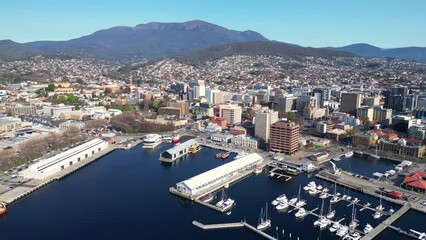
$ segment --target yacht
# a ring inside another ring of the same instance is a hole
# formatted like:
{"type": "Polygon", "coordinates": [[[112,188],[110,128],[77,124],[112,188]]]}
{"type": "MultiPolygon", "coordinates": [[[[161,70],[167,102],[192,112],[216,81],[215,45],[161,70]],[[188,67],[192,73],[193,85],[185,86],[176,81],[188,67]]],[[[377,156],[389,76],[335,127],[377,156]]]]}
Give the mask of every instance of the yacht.
{"type": "Polygon", "coordinates": [[[373,227],[369,224],[367,223],[364,229],[363,230],[364,234],[368,234],[369,232],[373,230],[373,227]]]}
{"type": "Polygon", "coordinates": [[[351,221],[349,225],[350,228],[353,229],[357,227],[358,225],[358,220],[356,218],[356,213],[355,204],[353,204],[352,207],[352,214],[351,221]]]}
{"type": "Polygon", "coordinates": [[[395,211],[392,207],[389,211],[389,214],[392,215],[395,211]]]}
{"type": "Polygon", "coordinates": [[[336,211],[334,210],[332,210],[332,204],[330,201],[329,210],[326,216],[327,219],[331,219],[335,217],[335,215],[336,211]]]}
{"type": "Polygon", "coordinates": [[[277,206],[279,203],[279,201],[275,199],[276,200],[274,200],[270,203],[274,206],[277,206]]]}
{"type": "Polygon", "coordinates": [[[319,196],[319,198],[324,199],[328,197],[330,195],[328,193],[324,192],[322,192],[319,196]]]}
{"type": "Polygon", "coordinates": [[[297,201],[295,204],[296,207],[301,207],[305,205],[306,205],[306,201],[303,199],[301,199],[301,187],[299,184],[299,189],[297,201]]]}
{"type": "Polygon", "coordinates": [[[275,199],[280,202],[287,201],[287,198],[285,194],[282,194],[280,195],[275,199]]]}
{"type": "Polygon", "coordinates": [[[153,149],[162,143],[162,137],[160,135],[156,134],[148,134],[144,139],[142,148],[147,149],[153,149]]]}
{"type": "Polygon", "coordinates": [[[165,143],[171,143],[172,141],[172,136],[166,136],[165,134],[162,138],[162,141],[165,143]]]}
{"type": "Polygon", "coordinates": [[[349,229],[347,226],[343,226],[341,225],[339,229],[336,231],[336,235],[340,237],[344,237],[347,233],[349,229]]]}
{"type": "Polygon", "coordinates": [[[299,208],[298,212],[295,213],[295,217],[299,218],[303,218],[304,217],[308,214],[304,208],[299,208]]]}
{"type": "Polygon", "coordinates": [[[345,156],[345,158],[349,158],[353,156],[355,154],[353,153],[355,152],[352,151],[348,152],[344,154],[345,156]]]}
{"type": "Polygon", "coordinates": [[[361,239],[361,237],[360,233],[359,233],[355,231],[350,231],[350,232],[346,234],[343,238],[343,240],[357,240],[361,239]]]}
{"type": "Polygon", "coordinates": [[[293,205],[297,202],[298,198],[294,198],[290,199],[288,203],[290,204],[288,205],[293,205]]]}
{"type": "Polygon", "coordinates": [[[373,215],[374,220],[375,219],[379,219],[382,215],[381,212],[376,211],[373,215]]]}
{"type": "Polygon", "coordinates": [[[336,232],[340,229],[340,225],[341,226],[339,222],[334,222],[333,224],[329,229],[330,232],[332,233],[336,232]]]}
{"type": "Polygon", "coordinates": [[[289,205],[287,201],[283,202],[280,202],[276,207],[276,209],[280,211],[281,210],[287,209],[289,205]]]}
{"type": "Polygon", "coordinates": [[[375,154],[373,154],[369,155],[373,158],[378,159],[380,159],[380,157],[377,152],[377,147],[376,145],[375,154]]]}
{"type": "Polygon", "coordinates": [[[382,198],[380,198],[380,203],[376,208],[377,211],[383,211],[385,209],[383,205],[382,204],[382,198]]]}
{"type": "Polygon", "coordinates": [[[315,188],[318,190],[322,190],[324,188],[320,185],[319,185],[315,188]]]}
{"type": "Polygon", "coordinates": [[[331,203],[335,203],[341,200],[340,199],[338,196],[333,196],[330,200],[331,203]]]}
{"type": "Polygon", "coordinates": [[[262,207],[261,210],[259,218],[259,221],[257,227],[258,230],[263,231],[271,227],[271,221],[268,217],[267,210],[268,208],[266,203],[265,211],[264,212],[262,207]]]}
{"type": "Polygon", "coordinates": [[[216,204],[216,206],[220,208],[224,211],[226,211],[232,208],[235,202],[236,201],[232,199],[228,197],[227,197],[224,189],[222,189],[221,201],[220,199],[216,204]]]}
{"type": "Polygon", "coordinates": [[[319,193],[319,192],[321,192],[316,189],[312,189],[308,191],[308,194],[313,196],[319,193]]]}

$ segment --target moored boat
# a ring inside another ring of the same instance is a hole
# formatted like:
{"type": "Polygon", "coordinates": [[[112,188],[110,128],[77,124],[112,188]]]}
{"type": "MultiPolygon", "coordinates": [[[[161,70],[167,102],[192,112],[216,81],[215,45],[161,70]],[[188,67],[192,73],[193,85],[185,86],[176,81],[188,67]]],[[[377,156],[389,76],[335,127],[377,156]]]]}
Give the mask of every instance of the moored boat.
{"type": "Polygon", "coordinates": [[[0,215],[2,215],[6,213],[7,212],[7,208],[5,203],[1,202],[0,203],[0,215]]]}
{"type": "Polygon", "coordinates": [[[271,226],[271,221],[268,217],[267,211],[268,207],[266,203],[265,211],[264,212],[262,207],[259,218],[259,222],[257,226],[257,229],[261,231],[263,231],[267,229],[271,226]]]}
{"type": "Polygon", "coordinates": [[[363,230],[364,234],[368,234],[369,232],[373,230],[373,227],[369,224],[367,223],[364,229],[363,230]]]}
{"type": "Polygon", "coordinates": [[[353,156],[354,154],[354,152],[352,151],[345,153],[345,158],[348,158],[353,156]]]}
{"type": "Polygon", "coordinates": [[[178,135],[176,135],[172,137],[171,142],[172,144],[176,144],[180,142],[180,136],[178,135]]]}
{"type": "Polygon", "coordinates": [[[201,150],[201,146],[197,143],[193,145],[194,146],[189,147],[188,152],[191,153],[195,153],[201,150]]]}

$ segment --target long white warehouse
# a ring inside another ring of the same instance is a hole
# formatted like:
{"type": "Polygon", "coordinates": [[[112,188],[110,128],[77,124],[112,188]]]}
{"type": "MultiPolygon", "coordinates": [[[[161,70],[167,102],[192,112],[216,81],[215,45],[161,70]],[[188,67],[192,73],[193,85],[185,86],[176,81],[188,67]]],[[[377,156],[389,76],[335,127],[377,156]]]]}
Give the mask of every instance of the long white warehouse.
{"type": "Polygon", "coordinates": [[[54,156],[40,161],[30,166],[26,169],[21,172],[20,175],[26,178],[42,179],[50,176],[76,163],[93,155],[98,152],[107,148],[109,143],[97,138],[92,140],[73,148],[54,156]]]}
{"type": "Polygon", "coordinates": [[[176,184],[177,190],[186,195],[196,196],[200,193],[202,193],[209,187],[237,173],[246,169],[253,168],[262,161],[262,157],[258,153],[253,153],[240,158],[235,160],[231,162],[220,166],[208,171],[176,184]]]}

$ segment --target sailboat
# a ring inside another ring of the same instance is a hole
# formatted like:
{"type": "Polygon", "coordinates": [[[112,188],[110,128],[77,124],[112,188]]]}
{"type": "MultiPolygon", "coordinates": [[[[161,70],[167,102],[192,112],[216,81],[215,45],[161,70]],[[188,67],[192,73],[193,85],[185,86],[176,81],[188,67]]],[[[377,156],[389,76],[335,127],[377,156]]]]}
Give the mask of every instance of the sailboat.
{"type": "Polygon", "coordinates": [[[350,228],[356,228],[358,224],[358,220],[356,218],[356,213],[355,204],[351,205],[353,206],[352,213],[351,221],[349,225],[350,228]]]}
{"type": "Polygon", "coordinates": [[[383,205],[382,204],[382,199],[380,196],[380,203],[376,208],[377,211],[383,211],[385,209],[383,205]]]}
{"type": "Polygon", "coordinates": [[[378,148],[378,146],[376,146],[375,153],[376,154],[373,154],[370,156],[376,159],[380,159],[380,157],[377,152],[378,148]]]}
{"type": "Polygon", "coordinates": [[[233,207],[235,200],[231,199],[232,198],[227,197],[224,189],[222,189],[221,200],[216,203],[216,206],[222,209],[222,211],[226,211],[233,207]]]}
{"type": "Polygon", "coordinates": [[[268,217],[267,211],[268,207],[266,203],[265,210],[264,212],[262,207],[261,210],[259,218],[259,221],[257,227],[258,230],[263,231],[271,227],[271,221],[268,217]]]}
{"type": "Polygon", "coordinates": [[[331,204],[332,203],[335,203],[339,201],[340,201],[340,197],[339,199],[337,191],[337,186],[335,182],[334,196],[330,199],[331,204]]]}
{"type": "Polygon", "coordinates": [[[335,217],[335,215],[336,211],[334,210],[332,210],[332,202],[330,202],[329,206],[329,210],[326,216],[327,219],[331,219],[335,217]]]}
{"type": "Polygon", "coordinates": [[[298,199],[295,205],[297,207],[302,207],[302,206],[306,205],[306,201],[303,199],[301,199],[301,185],[299,185],[298,199]]]}
{"type": "Polygon", "coordinates": [[[323,216],[324,203],[324,199],[322,202],[320,213],[320,217],[314,222],[314,226],[319,226],[321,230],[327,227],[331,222],[331,221],[327,219],[327,218],[323,216]]]}

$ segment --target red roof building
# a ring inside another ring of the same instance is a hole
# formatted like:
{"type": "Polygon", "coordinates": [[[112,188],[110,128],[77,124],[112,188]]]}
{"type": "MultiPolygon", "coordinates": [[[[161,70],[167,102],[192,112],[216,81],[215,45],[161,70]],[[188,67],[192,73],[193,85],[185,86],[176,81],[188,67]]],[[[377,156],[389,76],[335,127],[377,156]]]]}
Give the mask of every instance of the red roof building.
{"type": "Polygon", "coordinates": [[[405,177],[401,185],[406,188],[415,191],[419,192],[426,193],[426,172],[418,171],[416,171],[405,177]]]}
{"type": "Polygon", "coordinates": [[[370,130],[369,132],[373,133],[379,136],[379,138],[383,138],[393,141],[393,140],[397,140],[398,138],[397,133],[393,132],[394,131],[378,130],[370,130]]]}

